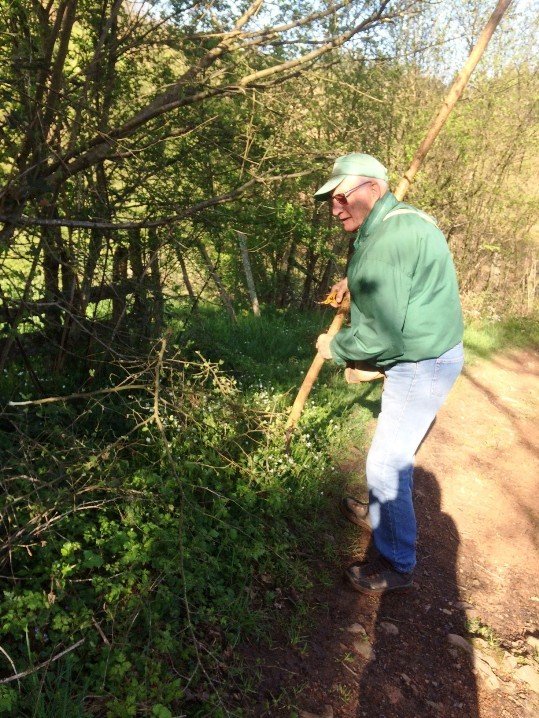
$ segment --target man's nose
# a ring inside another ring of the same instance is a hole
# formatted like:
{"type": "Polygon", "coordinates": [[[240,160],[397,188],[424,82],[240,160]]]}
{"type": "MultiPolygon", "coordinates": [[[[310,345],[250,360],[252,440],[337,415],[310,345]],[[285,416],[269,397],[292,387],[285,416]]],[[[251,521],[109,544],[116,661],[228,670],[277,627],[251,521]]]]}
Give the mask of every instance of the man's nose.
{"type": "Polygon", "coordinates": [[[341,206],[337,201],[332,198],[331,200],[330,198],[332,215],[336,217],[337,216],[338,216],[340,212],[342,207],[341,206]]]}

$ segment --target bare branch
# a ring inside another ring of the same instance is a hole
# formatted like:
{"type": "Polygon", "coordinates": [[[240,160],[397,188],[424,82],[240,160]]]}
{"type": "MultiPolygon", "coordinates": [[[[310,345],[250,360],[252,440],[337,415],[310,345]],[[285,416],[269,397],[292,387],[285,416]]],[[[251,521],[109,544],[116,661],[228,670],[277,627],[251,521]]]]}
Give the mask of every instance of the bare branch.
{"type": "Polygon", "coordinates": [[[47,397],[42,399],[17,402],[9,401],[7,406],[21,406],[40,405],[54,403],[63,402],[75,399],[84,399],[95,396],[116,393],[123,391],[148,390],[148,386],[144,384],[128,384],[90,392],[75,393],[63,396],[47,397]]]}
{"type": "Polygon", "coordinates": [[[370,15],[348,31],[336,37],[330,38],[320,47],[301,56],[250,74],[242,78],[235,84],[227,84],[195,91],[189,85],[201,72],[207,69],[221,56],[233,48],[236,42],[242,39],[240,31],[234,31],[226,36],[221,43],[207,53],[165,92],[158,96],[148,105],[137,113],[122,126],[93,138],[85,147],[63,156],[57,162],[53,163],[45,174],[51,189],[61,185],[65,179],[107,158],[114,153],[117,141],[132,135],[143,125],[151,120],[175,109],[194,105],[212,97],[231,95],[243,91],[250,86],[271,76],[310,64],[323,55],[343,45],[355,35],[382,20],[390,0],[382,0],[378,8],[370,15]]]}
{"type": "Polygon", "coordinates": [[[44,662],[32,668],[9,677],[4,679],[0,680],[0,685],[9,683],[15,680],[18,680],[34,673],[44,668],[46,668],[51,664],[74,650],[83,644],[87,639],[83,638],[68,648],[44,662]]]}
{"type": "Polygon", "coordinates": [[[153,220],[147,220],[137,221],[133,220],[115,223],[96,220],[79,220],[20,217],[0,215],[0,221],[21,226],[55,226],[117,230],[138,229],[164,226],[181,221],[205,209],[234,200],[255,184],[261,184],[299,177],[310,174],[315,170],[306,170],[298,172],[275,176],[263,177],[253,177],[241,186],[225,194],[202,201],[174,215],[153,220]]]}

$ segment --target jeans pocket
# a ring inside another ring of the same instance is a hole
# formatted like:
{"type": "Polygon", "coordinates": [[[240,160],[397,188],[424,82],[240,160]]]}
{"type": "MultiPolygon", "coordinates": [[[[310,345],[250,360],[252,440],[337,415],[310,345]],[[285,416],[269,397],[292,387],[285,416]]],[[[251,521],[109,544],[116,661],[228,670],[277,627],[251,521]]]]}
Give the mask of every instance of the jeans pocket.
{"type": "Polygon", "coordinates": [[[462,343],[460,343],[436,359],[431,386],[431,395],[436,397],[445,399],[462,370],[464,362],[462,343]]]}

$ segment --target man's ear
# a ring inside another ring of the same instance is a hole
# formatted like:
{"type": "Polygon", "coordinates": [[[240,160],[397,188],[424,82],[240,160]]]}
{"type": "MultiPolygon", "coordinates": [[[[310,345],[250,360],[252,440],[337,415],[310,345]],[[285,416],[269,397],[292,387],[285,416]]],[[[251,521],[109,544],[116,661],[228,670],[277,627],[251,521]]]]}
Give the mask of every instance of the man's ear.
{"type": "Polygon", "coordinates": [[[376,201],[382,197],[381,189],[378,183],[372,181],[371,186],[371,192],[376,201]]]}

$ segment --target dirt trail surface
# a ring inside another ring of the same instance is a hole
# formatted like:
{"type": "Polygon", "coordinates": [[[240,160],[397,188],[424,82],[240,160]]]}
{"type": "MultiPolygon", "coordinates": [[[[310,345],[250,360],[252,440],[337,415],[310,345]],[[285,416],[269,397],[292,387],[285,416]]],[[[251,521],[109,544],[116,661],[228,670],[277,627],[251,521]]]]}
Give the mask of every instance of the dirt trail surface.
{"type": "MultiPolygon", "coordinates": [[[[519,351],[480,361],[466,368],[417,455],[415,478],[415,502],[419,528],[418,563],[413,590],[376,599],[353,592],[339,577],[346,562],[362,558],[370,540],[357,530],[353,554],[339,558],[340,566],[330,567],[337,579],[330,588],[317,585],[308,634],[304,643],[276,642],[273,649],[252,648],[251,658],[260,666],[259,704],[249,706],[247,713],[254,716],[299,716],[303,718],[426,718],[529,718],[539,715],[539,420],[539,355],[532,351],[519,351]]],[[[334,540],[346,547],[345,528],[320,540],[334,540]]]]}

